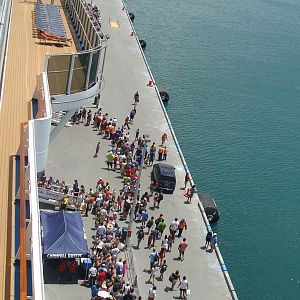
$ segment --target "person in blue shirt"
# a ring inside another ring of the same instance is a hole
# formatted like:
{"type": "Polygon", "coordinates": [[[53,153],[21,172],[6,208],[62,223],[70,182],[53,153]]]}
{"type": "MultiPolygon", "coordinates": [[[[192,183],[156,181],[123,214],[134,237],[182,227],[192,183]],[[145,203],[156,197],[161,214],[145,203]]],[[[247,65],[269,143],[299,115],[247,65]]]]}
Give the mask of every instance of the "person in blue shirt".
{"type": "Polygon", "coordinates": [[[146,208],[142,211],[141,217],[142,225],[142,226],[146,226],[145,225],[147,221],[149,216],[147,211],[146,208]]]}
{"type": "Polygon", "coordinates": [[[215,248],[218,241],[217,237],[217,233],[214,233],[212,237],[211,238],[210,244],[211,248],[211,251],[212,253],[215,248]]]}

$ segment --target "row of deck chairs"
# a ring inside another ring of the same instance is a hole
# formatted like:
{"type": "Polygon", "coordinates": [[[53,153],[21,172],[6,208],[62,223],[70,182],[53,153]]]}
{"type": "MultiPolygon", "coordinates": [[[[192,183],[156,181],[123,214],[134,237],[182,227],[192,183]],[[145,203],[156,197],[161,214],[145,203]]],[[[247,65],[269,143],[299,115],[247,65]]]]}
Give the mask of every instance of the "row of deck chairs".
{"type": "Polygon", "coordinates": [[[41,3],[37,2],[39,3],[35,3],[35,23],[38,33],[38,38],[56,43],[62,43],[67,44],[71,41],[67,37],[66,31],[63,22],[60,11],[58,6],[41,3]]]}
{"type": "Polygon", "coordinates": [[[100,12],[95,4],[94,6],[89,3],[85,3],[85,6],[88,13],[91,19],[94,26],[95,26],[96,30],[100,30],[101,28],[101,19],[100,12]]]}

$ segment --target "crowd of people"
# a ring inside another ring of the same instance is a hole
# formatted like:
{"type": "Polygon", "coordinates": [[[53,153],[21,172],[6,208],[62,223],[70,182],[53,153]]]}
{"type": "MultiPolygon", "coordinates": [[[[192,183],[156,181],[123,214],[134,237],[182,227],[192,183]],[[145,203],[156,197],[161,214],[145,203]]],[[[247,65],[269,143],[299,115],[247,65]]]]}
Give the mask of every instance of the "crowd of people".
{"type": "Polygon", "coordinates": [[[97,6],[92,4],[88,2],[86,2],[84,3],[88,13],[93,23],[93,24],[97,30],[100,30],[101,26],[101,17],[100,12],[97,6]]]}
{"type": "MultiPolygon", "coordinates": [[[[137,225],[136,232],[132,233],[136,236],[137,244],[133,246],[138,250],[143,243],[152,251],[149,255],[149,279],[146,283],[152,283],[148,295],[148,300],[155,300],[157,293],[156,280],[166,280],[164,275],[168,268],[168,255],[173,251],[175,245],[178,252],[178,261],[183,261],[189,245],[184,233],[188,228],[186,218],[175,218],[170,224],[166,223],[164,216],[160,211],[160,204],[164,197],[163,193],[159,190],[154,182],[150,183],[149,190],[140,195],[137,184],[138,174],[142,159],[144,157],[144,167],[152,166],[155,160],[166,160],[168,151],[167,145],[168,137],[166,132],[162,133],[160,146],[153,143],[150,147],[145,146],[146,140],[138,128],[132,137],[129,131],[137,113],[137,107],[140,100],[138,91],[134,96],[133,107],[125,118],[123,122],[119,122],[116,117],[110,117],[108,113],[103,113],[101,107],[94,111],[84,108],[76,111],[70,120],[74,124],[83,124],[87,127],[91,125],[96,134],[109,141],[109,149],[102,154],[101,141],[97,141],[94,157],[104,157],[108,169],[120,173],[124,187],[120,190],[111,187],[110,183],[101,178],[97,181],[95,189],[87,190],[75,180],[72,187],[67,186],[64,181],[43,178],[38,182],[42,186],[50,186],[55,183],[61,193],[72,195],[77,209],[85,216],[93,215],[95,220],[94,229],[96,233],[93,240],[91,260],[92,264],[88,271],[88,278],[82,283],[91,286],[92,300],[105,299],[128,300],[136,298],[133,287],[126,280],[127,263],[123,256],[122,250],[126,239],[127,232],[124,233],[120,226],[121,222],[127,220],[131,210],[134,210],[134,219],[137,225]],[[135,193],[138,193],[136,206],[132,207],[135,193]],[[150,207],[154,214],[150,216],[149,209],[150,207]]],[[[171,290],[178,286],[180,299],[186,298],[190,291],[187,276],[172,269],[168,278],[171,290]]],[[[187,172],[184,181],[185,195],[189,204],[196,190],[194,185],[189,187],[190,177],[187,172]]],[[[217,236],[210,231],[205,239],[205,250],[210,245],[213,252],[217,241],[217,236]]],[[[62,209],[66,209],[65,200],[62,198],[62,209]]]]}

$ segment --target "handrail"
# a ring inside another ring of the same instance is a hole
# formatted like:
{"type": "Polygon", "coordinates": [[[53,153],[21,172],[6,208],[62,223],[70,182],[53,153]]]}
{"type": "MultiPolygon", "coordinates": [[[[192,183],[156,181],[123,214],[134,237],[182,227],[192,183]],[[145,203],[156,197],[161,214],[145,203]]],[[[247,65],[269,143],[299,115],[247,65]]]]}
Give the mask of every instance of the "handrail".
{"type": "Polygon", "coordinates": [[[39,213],[39,202],[37,189],[36,164],[36,155],[35,136],[35,132],[34,121],[30,120],[28,123],[29,145],[28,156],[30,166],[29,170],[30,188],[30,216],[32,229],[31,246],[31,257],[32,269],[33,299],[41,300],[45,300],[44,289],[44,282],[43,273],[42,256],[41,235],[41,231],[39,213]]]}
{"type": "MultiPolygon", "coordinates": [[[[190,172],[184,157],[173,128],[162,100],[158,89],[156,84],[152,73],[145,57],[143,49],[142,49],[137,35],[125,4],[124,0],[121,0],[123,4],[123,8],[127,15],[133,33],[137,42],[140,52],[142,56],[147,69],[150,76],[151,81],[153,82],[154,86],[153,86],[155,90],[160,104],[167,122],[176,147],[185,170],[187,172],[190,174],[190,184],[193,185],[195,184],[193,180],[190,172]]],[[[216,247],[216,254],[227,285],[232,297],[232,299],[237,300],[238,298],[232,282],[224,262],[220,251],[218,247],[216,247]]],[[[198,199],[198,205],[200,209],[203,219],[207,229],[212,229],[206,215],[204,208],[199,198],[198,199]]]]}
{"type": "Polygon", "coordinates": [[[27,278],[26,245],[26,207],[25,174],[25,142],[24,133],[26,124],[25,122],[20,124],[20,300],[27,300],[27,278]]]}

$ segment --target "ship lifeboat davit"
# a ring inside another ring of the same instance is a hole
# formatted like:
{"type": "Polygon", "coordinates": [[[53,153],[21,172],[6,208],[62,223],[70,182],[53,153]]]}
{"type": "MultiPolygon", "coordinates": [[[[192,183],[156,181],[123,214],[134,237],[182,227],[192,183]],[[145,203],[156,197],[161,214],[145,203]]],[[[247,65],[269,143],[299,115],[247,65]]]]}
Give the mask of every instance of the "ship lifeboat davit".
{"type": "Polygon", "coordinates": [[[168,102],[169,100],[169,94],[165,91],[161,91],[159,92],[161,97],[161,98],[163,102],[168,102]]]}
{"type": "Polygon", "coordinates": [[[200,194],[199,197],[205,211],[207,218],[210,223],[214,223],[218,221],[220,216],[220,214],[216,204],[213,198],[208,194],[200,194]]]}
{"type": "Polygon", "coordinates": [[[133,13],[129,13],[129,17],[131,21],[134,21],[135,15],[133,13]]]}
{"type": "Polygon", "coordinates": [[[146,41],[141,39],[140,38],[139,42],[141,46],[142,49],[144,50],[146,47],[146,41]]]}

